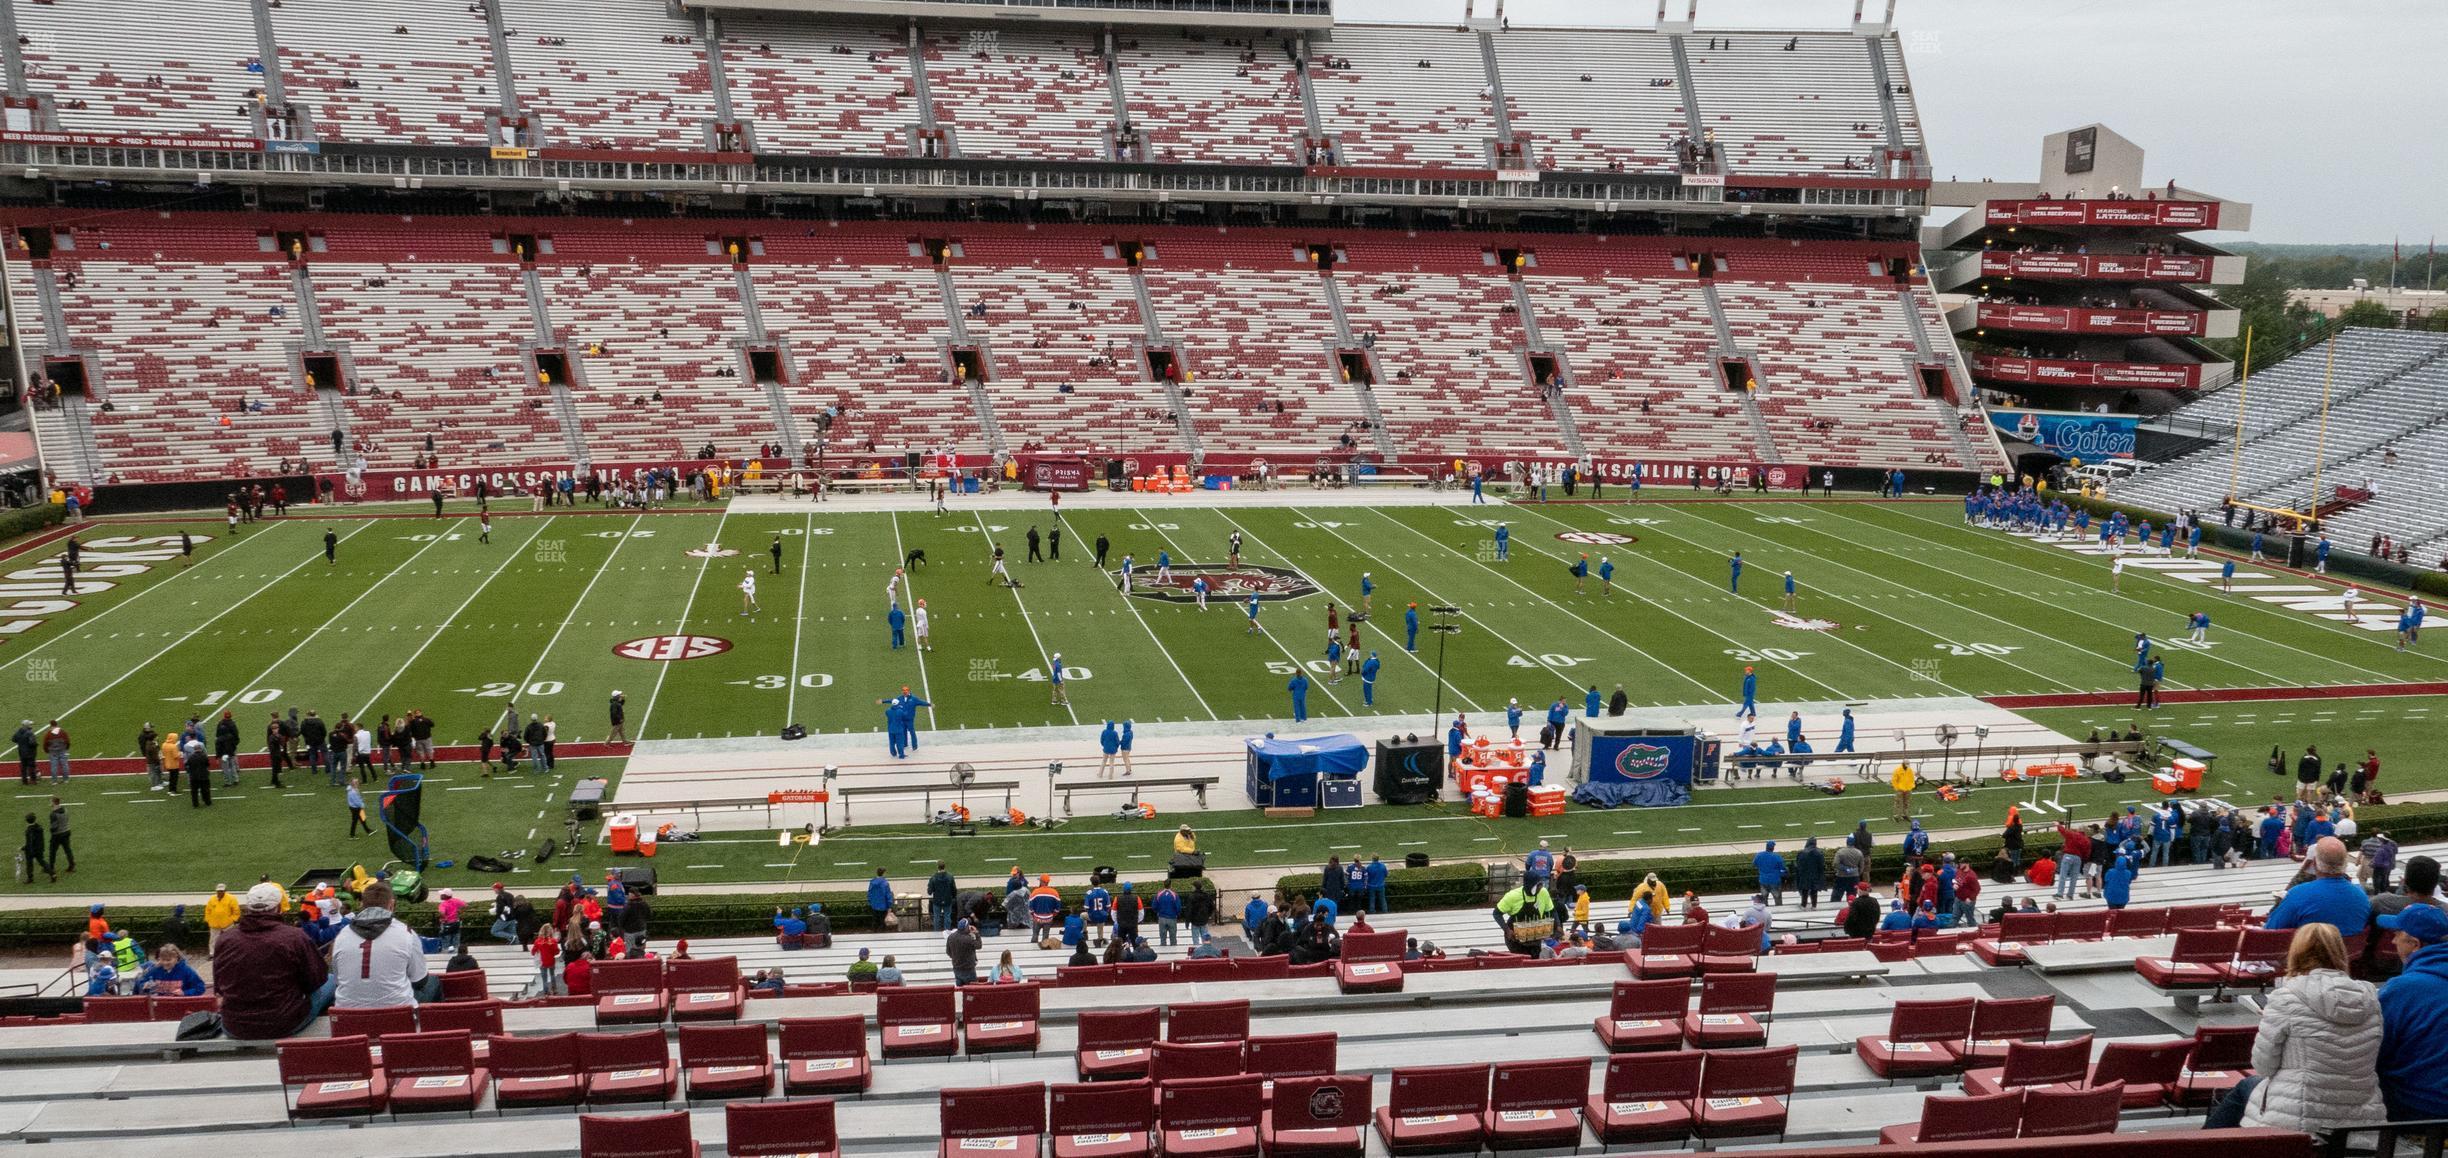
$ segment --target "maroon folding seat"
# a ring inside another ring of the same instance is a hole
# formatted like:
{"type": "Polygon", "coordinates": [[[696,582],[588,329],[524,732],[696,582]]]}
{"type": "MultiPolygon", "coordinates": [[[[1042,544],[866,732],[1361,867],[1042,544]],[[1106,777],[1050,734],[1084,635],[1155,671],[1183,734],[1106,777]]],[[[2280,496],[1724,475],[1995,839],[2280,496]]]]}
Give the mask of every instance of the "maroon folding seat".
{"type": "Polygon", "coordinates": [[[1391,1155],[1474,1154],[1484,1145],[1490,1066],[1485,1063],[1394,1070],[1391,1075],[1388,1104],[1377,1109],[1373,1123],[1379,1140],[1391,1155]]]}
{"type": "Polygon", "coordinates": [[[1609,1053],[1616,1053],[1658,1049],[1679,1049],[1682,1044],[1684,1016],[1689,1012],[1692,990],[1688,980],[1675,978],[1652,981],[1615,981],[1608,1012],[1593,1021],[1593,1029],[1609,1053]]]}
{"type": "Polygon", "coordinates": [[[873,1082],[864,1019],[853,1015],[823,1018],[785,1019],[779,1023],[778,1056],[782,1063],[785,1097],[819,1094],[863,1093],[873,1082]]]}
{"type": "MultiPolygon", "coordinates": [[[[1262,1152],[1261,1128],[1264,1111],[1264,1079],[1256,1075],[1233,1074],[1224,1076],[1158,1080],[1157,1112],[1161,1152],[1169,1158],[1259,1158],[1262,1152]]],[[[1165,1049],[1160,1046],[1158,1068],[1165,1049]]],[[[1202,1049],[1215,1047],[1196,1046],[1181,1048],[1202,1049]]]]}
{"type": "Polygon", "coordinates": [[[579,1158],[699,1158],[700,1148],[690,1135],[690,1115],[681,1111],[655,1114],[581,1115],[579,1121],[579,1158]]]}
{"type": "Polygon", "coordinates": [[[2079,942],[2105,940],[2115,911],[2104,909],[2086,910],[2061,910],[2053,916],[2052,942],[2079,942]]]}
{"type": "Polygon", "coordinates": [[[2202,1107],[2214,1104],[2253,1072],[2252,1053],[2258,1031],[2257,1022],[2239,1025],[2197,1027],[2191,1052],[2180,1075],[2178,1084],[2170,1093],[2169,1104],[2179,1107],[2202,1107]]]}
{"type": "Polygon", "coordinates": [[[1698,968],[1702,975],[1726,973],[1746,973],[1755,971],[1761,948],[1761,935],[1757,928],[1749,926],[1734,928],[1707,926],[1704,934],[1698,968]]]}
{"type": "Polygon", "coordinates": [[[384,1037],[418,1032],[417,1007],[412,1005],[346,1009],[335,1007],[330,1011],[331,1033],[336,1036],[361,1035],[368,1037],[378,1048],[384,1037]]]}
{"type": "Polygon", "coordinates": [[[1339,991],[1347,993],[1397,992],[1403,988],[1403,956],[1406,950],[1407,932],[1402,930],[1348,934],[1342,938],[1340,955],[1334,968],[1339,991]]]}
{"type": "Polygon", "coordinates": [[[955,1032],[956,994],[952,986],[930,986],[926,987],[885,987],[878,990],[876,1022],[881,1033],[880,1057],[888,1062],[897,1058],[952,1056],[959,1050],[959,1040],[955,1032]]]}
{"type": "Polygon", "coordinates": [[[1055,1085],[1051,1087],[1048,1125],[1054,1158],[1154,1158],[1156,1141],[1156,1103],[1153,1082],[1142,1080],[1055,1085]]]}
{"type": "Polygon", "coordinates": [[[1323,1074],[1276,1078],[1270,1092],[1270,1109],[1261,1129],[1269,1158],[1362,1158],[1366,1151],[1365,1131],[1373,1117],[1373,1085],[1366,1076],[1323,1074]]]}
{"type": "Polygon", "coordinates": [[[501,1036],[490,1043],[486,1063],[493,1080],[495,1103],[501,1109],[528,1107],[576,1105],[584,1101],[585,1085],[578,1052],[578,1037],[574,1032],[539,1036],[501,1036]]]}
{"type": "Polygon", "coordinates": [[[1324,1076],[1336,1073],[1339,1037],[1333,1033],[1310,1034],[1263,1036],[1248,1038],[1244,1046],[1243,1071],[1271,1078],[1324,1076]]]}
{"type": "Polygon", "coordinates": [[[1155,1006],[1135,1009],[1103,1010],[1083,1010],[1078,1014],[1076,1072],[1082,1081],[1147,1077],[1152,1048],[1162,1030],[1163,1011],[1155,1006]]]}
{"type": "Polygon", "coordinates": [[[441,1002],[454,1002],[484,1000],[490,995],[485,970],[477,969],[447,972],[441,975],[442,987],[441,1002]]]}
{"type": "Polygon", "coordinates": [[[2121,1119],[2121,1107],[2128,1101],[2122,1083],[2112,1082],[2105,1085],[2080,1089],[2068,1089],[2054,1086],[2025,1089],[2020,1137],[2027,1139],[2115,1133],[2121,1119]]]}
{"type": "Polygon", "coordinates": [[[677,1029],[680,1063],[685,1079],[688,1098],[747,1096],[761,1099],[772,1091],[774,1069],[763,1024],[743,1023],[726,1025],[680,1024],[677,1029]]]}
{"type": "Polygon", "coordinates": [[[1246,1000],[1237,999],[1226,1001],[1173,1004],[1165,1010],[1165,1040],[1181,1044],[1200,1044],[1242,1041],[1249,1036],[1250,1003],[1246,1000]]]}
{"type": "Polygon", "coordinates": [[[463,1030],[471,1035],[473,1051],[479,1064],[489,1062],[492,1039],[506,1035],[502,1020],[504,1002],[489,998],[480,1000],[430,1003],[418,1006],[418,1023],[422,1031],[463,1030]]]}
{"type": "Polygon", "coordinates": [[[488,1089],[489,1073],[474,1060],[471,1035],[465,1029],[390,1035],[384,1041],[384,1072],[390,1085],[389,1104],[394,1118],[404,1112],[458,1111],[472,1115],[488,1089]]]}
{"type": "Polygon", "coordinates": [[[972,1055],[1000,1052],[1034,1052],[1040,1041],[1040,986],[1031,984],[972,986],[961,990],[962,1034],[964,1051],[972,1055]]]}
{"type": "Polygon", "coordinates": [[[670,960],[664,976],[664,987],[669,995],[670,1016],[674,1022],[736,1020],[744,1006],[745,988],[734,957],[670,960]]]}
{"type": "Polygon", "coordinates": [[[2278,977],[2294,937],[2292,929],[2276,930],[2249,928],[2243,929],[2233,961],[2219,969],[2218,995],[2223,995],[2226,989],[2258,989],[2270,987],[2278,977]]]}
{"type": "Polygon", "coordinates": [[[725,1105],[725,1154],[731,1158],[838,1158],[840,1149],[834,1102],[828,1099],[801,1101],[733,1102],[725,1105]]]}
{"type": "Polygon", "coordinates": [[[2184,1039],[2170,1042],[2112,1042],[2105,1046],[2088,1073],[2087,1084],[2094,1088],[2113,1083],[2123,1085],[2125,1108],[2139,1109],[2162,1105],[2179,1087],[2186,1061],[2193,1049],[2193,1040],[2184,1039]]]}
{"type": "Polygon", "coordinates": [[[595,997],[595,1018],[597,1026],[618,1025],[659,1024],[670,1011],[670,999],[664,988],[664,961],[658,957],[595,962],[590,975],[590,986],[595,997]]]}
{"type": "Polygon", "coordinates": [[[1924,1099],[1920,1121],[1883,1127],[1878,1138],[1882,1146],[1932,1144],[2013,1139],[2018,1136],[2025,1091],[2018,1086],[1995,1094],[1966,1096],[1932,1095],[1924,1099]]]}
{"type": "Polygon", "coordinates": [[[1681,1142],[1691,1135],[1706,1053],[1695,1051],[1622,1054],[1609,1058],[1600,1094],[1589,1097],[1584,1114],[1592,1134],[1606,1146],[1656,1142],[1681,1142]]]}
{"type": "Polygon", "coordinates": [[[939,1092],[939,1158],[952,1158],[956,1155],[1007,1153],[1028,1156],[1039,1154],[1046,1129],[1046,1086],[1040,1082],[939,1092]]]}
{"type": "Polygon", "coordinates": [[[1585,1057],[1496,1063],[1493,1070],[1488,1109],[1483,1118],[1488,1148],[1494,1152],[1577,1146],[1582,1134],[1581,1109],[1588,1096],[1591,1060],[1585,1057]]]}
{"type": "Polygon", "coordinates": [[[288,1099],[287,1114],[291,1120],[342,1117],[371,1117],[387,1106],[388,1087],[385,1075],[374,1065],[370,1040],[360,1034],[317,1039],[285,1039],[276,1044],[278,1074],[285,1096],[293,1089],[296,1097],[288,1099]]]}
{"type": "Polygon", "coordinates": [[[1777,978],[1772,974],[1720,974],[1705,978],[1702,983],[1698,1010],[1683,1017],[1683,1037],[1692,1047],[1707,1049],[1754,1047],[1765,1045],[1767,1033],[1758,1016],[1771,1011],[1777,978]]]}
{"type": "MultiPolygon", "coordinates": [[[[151,998],[144,996],[96,996],[83,999],[82,1006],[85,1022],[91,1024],[137,1023],[151,1020],[151,998]]],[[[335,1026],[339,1021],[340,1010],[333,1010],[335,1026]]],[[[363,1032],[353,1026],[349,1032],[363,1032]]]]}
{"type": "Polygon", "coordinates": [[[1968,1038],[1959,1051],[1959,1063],[1966,1067],[1984,1067],[2002,1064],[2009,1048],[2015,1042],[2046,1041],[2052,1029],[2055,995],[2045,994],[2029,998],[1980,999],[1976,1001],[1968,1038]]]}
{"type": "Polygon", "coordinates": [[[1976,1095],[1994,1094],[2007,1089],[2064,1086],[2080,1087],[2088,1076],[2093,1042],[2093,1035],[2086,1034],[2075,1038],[2057,1042],[2012,1042],[2007,1049],[2001,1068],[1971,1070],[1964,1075],[1963,1086],[1966,1093],[1976,1095]]]}
{"type": "Polygon", "coordinates": [[[1875,1075],[1889,1079],[1922,1077],[1953,1072],[1960,1064],[1959,1052],[1970,1033],[1977,1003],[1972,998],[1932,1000],[1901,1000],[1894,1002],[1889,1029],[1883,1034],[1857,1037],[1854,1051],[1875,1075]]]}
{"type": "Polygon", "coordinates": [[[1159,1083],[1195,1078],[1234,1076],[1243,1072],[1244,1042],[1220,1042],[1197,1044],[1160,1042],[1151,1047],[1148,1076],[1159,1083]]]}
{"type": "Polygon", "coordinates": [[[1700,955],[1708,926],[1652,924],[1642,932],[1640,947],[1624,951],[1623,960],[1635,978],[1644,980],[1674,977],[1691,977],[1698,972],[1700,955]]]}
{"type": "Polygon", "coordinates": [[[1775,1135],[1782,1141],[1789,1114],[1787,1103],[1796,1082],[1798,1047],[1789,1045],[1771,1049],[1709,1050],[1695,1104],[1694,1135],[1704,1140],[1775,1135]]]}
{"type": "Polygon", "coordinates": [[[2142,908],[2130,908],[2113,911],[2109,931],[2112,937],[2124,938],[2157,936],[2168,932],[2170,909],[2163,906],[2142,908]]]}
{"type": "Polygon", "coordinates": [[[2173,950],[2166,956],[2146,956],[2135,959],[2135,971],[2144,982],[2163,991],[2170,991],[2217,988],[2234,956],[2239,937],[2237,930],[2211,927],[2181,929],[2176,932],[2173,950]]]}
{"type": "Polygon", "coordinates": [[[596,1105],[642,1102],[667,1103],[676,1093],[680,1076],[672,1063],[668,1046],[660,1029],[618,1033],[579,1033],[577,1044],[587,1103],[596,1105]]]}

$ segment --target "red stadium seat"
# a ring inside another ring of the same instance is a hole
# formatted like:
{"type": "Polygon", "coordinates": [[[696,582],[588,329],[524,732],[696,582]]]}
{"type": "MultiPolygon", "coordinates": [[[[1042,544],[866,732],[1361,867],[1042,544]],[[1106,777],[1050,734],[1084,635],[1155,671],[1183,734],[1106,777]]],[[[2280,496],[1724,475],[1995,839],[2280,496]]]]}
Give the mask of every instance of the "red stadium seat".
{"type": "Polygon", "coordinates": [[[1397,992],[1403,988],[1402,958],[1406,948],[1407,933],[1403,929],[1385,932],[1353,933],[1343,937],[1335,972],[1339,989],[1345,993],[1378,992],[1397,992]]]}
{"type": "Polygon", "coordinates": [[[582,1158],[699,1158],[700,1148],[690,1135],[690,1116],[685,1111],[655,1114],[581,1115],[579,1121],[579,1153],[582,1158]]]}
{"type": "Polygon", "coordinates": [[[1366,1076],[1320,1075],[1276,1078],[1270,1092],[1270,1110],[1262,1128],[1266,1153],[1272,1158],[1362,1158],[1366,1151],[1366,1131],[1373,1119],[1373,1085],[1366,1076]]]}
{"type": "Polygon", "coordinates": [[[2121,1116],[2120,1107],[2128,1102],[2122,1083],[2112,1082],[2106,1085],[2079,1089],[2068,1089],[2053,1086],[2028,1088],[2024,1093],[2021,1137],[2028,1139],[2111,1133],[2116,1132],[2121,1116]]]}
{"type": "Polygon", "coordinates": [[[1933,1095],[1925,1098],[1919,1123],[1883,1127],[1879,1136],[1880,1145],[1894,1146],[2010,1139],[2018,1136],[2025,1093],[2022,1088],[2012,1088],[1996,1094],[1963,1096],[1933,1095]]]}
{"type": "Polygon", "coordinates": [[[2190,1039],[2170,1042],[2112,1042],[2106,1045],[2088,1074],[2088,1085],[2094,1088],[2117,1083],[2123,1088],[2126,1108],[2137,1109],[2161,1105],[2178,1090],[2185,1064],[2195,1045],[2190,1039]]]}
{"type": "Polygon", "coordinates": [[[587,1103],[596,1105],[644,1102],[667,1103],[676,1093],[680,1076],[672,1063],[667,1042],[659,1029],[617,1033],[578,1033],[579,1062],[584,1078],[587,1103]]]}
{"type": "Polygon", "coordinates": [[[1759,1016],[1771,1012],[1777,981],[1775,973],[1763,974],[1723,974],[1707,977],[1702,983],[1698,1009],[1683,1019],[1683,1032],[1686,1042],[1695,1048],[1718,1049],[1764,1046],[1767,1034],[1759,1016]]]}
{"type": "Polygon", "coordinates": [[[490,996],[485,971],[477,969],[453,971],[441,974],[442,988],[441,1001],[454,1002],[482,1000],[490,996]]]}
{"type": "Polygon", "coordinates": [[[897,1058],[950,1056],[958,1052],[960,1042],[955,1032],[956,996],[953,986],[905,987],[881,987],[877,993],[876,1022],[881,1034],[880,1057],[889,1062],[897,1058]]]}
{"type": "Polygon", "coordinates": [[[989,1153],[1015,1153],[1024,1157],[1039,1154],[1046,1129],[1046,1086],[1040,1082],[940,1092],[939,1097],[939,1158],[953,1158],[957,1155],[989,1153]]]}
{"type": "Polygon", "coordinates": [[[1690,1006],[1692,990],[1689,981],[1677,978],[1652,981],[1619,981],[1614,984],[1608,1013],[1593,1021],[1593,1029],[1609,1053],[1659,1049],[1680,1049],[1683,1039],[1683,1023],[1690,1006]]]}
{"type": "Polygon", "coordinates": [[[501,1036],[490,1043],[486,1065],[493,1078],[496,1107],[503,1108],[576,1105],[585,1100],[585,1083],[579,1057],[577,1033],[565,1033],[539,1036],[501,1036]]]}
{"type": "Polygon", "coordinates": [[[677,1029],[680,1063],[686,1079],[686,1091],[688,1098],[746,1096],[763,1098],[772,1091],[774,1071],[763,1024],[702,1025],[682,1024],[677,1029]]]}
{"type": "Polygon", "coordinates": [[[1239,1042],[1249,1036],[1250,1003],[1246,1000],[1236,1000],[1175,1004],[1166,1008],[1164,1040],[1181,1044],[1206,1044],[1218,1042],[1239,1042]]]}
{"type": "Polygon", "coordinates": [[[1782,1139],[1788,1119],[1787,1100],[1794,1090],[1798,1061],[1798,1048],[1791,1045],[1770,1049],[1709,1050],[1696,1102],[1693,1132],[1697,1137],[1711,1140],[1774,1134],[1782,1139]]]}
{"type": "Polygon", "coordinates": [[[1701,974],[1746,973],[1755,971],[1761,948],[1761,934],[1757,928],[1750,926],[1735,928],[1708,926],[1703,939],[1699,964],[1701,974]]]}
{"type": "Polygon", "coordinates": [[[2003,1066],[1997,1069],[1978,1069],[1965,1073],[1963,1085],[1967,1093],[1977,1095],[1993,1094],[2013,1088],[2069,1085],[2080,1086],[2089,1074],[2093,1037],[2086,1035],[2060,1042],[2014,1042],[2008,1046],[2003,1066]]]}
{"type": "Polygon", "coordinates": [[[1494,1065],[1489,1103],[1484,1119],[1488,1148],[1494,1152],[1576,1146],[1582,1134],[1581,1109],[1588,1096],[1591,1063],[1588,1057],[1520,1062],[1501,1062],[1494,1065]]]}
{"type": "Polygon", "coordinates": [[[2167,933],[2170,910],[2166,907],[2130,908],[2112,911],[2110,935],[2119,938],[2156,936],[2167,933]]]}
{"type": "Polygon", "coordinates": [[[852,1016],[823,1018],[785,1019],[779,1023],[778,1055],[783,1067],[785,1097],[820,1094],[864,1093],[873,1081],[863,1018],[852,1016]]]}
{"type": "Polygon", "coordinates": [[[1996,935],[1974,939],[1970,950],[1983,961],[1994,966],[2019,966],[2027,963],[2023,949],[2030,945],[2048,943],[2053,925],[2053,915],[2042,912],[2003,914],[1996,935]]]}
{"type": "Polygon", "coordinates": [[[2197,1027],[2192,1050],[2180,1074],[2178,1084],[2170,1093],[2170,1104],[2180,1107],[2201,1107],[2214,1104],[2252,1072],[2252,1053],[2259,1026],[2255,1024],[2197,1027]]]}
{"type": "Polygon", "coordinates": [[[378,1044],[387,1036],[418,1033],[417,1006],[387,1006],[347,1009],[335,1007],[330,1011],[331,1031],[335,1036],[363,1035],[378,1044]]]}
{"type": "Polygon", "coordinates": [[[373,1065],[370,1041],[359,1034],[318,1039],[285,1039],[276,1044],[278,1076],[285,1094],[294,1088],[296,1095],[288,1104],[288,1115],[292,1120],[340,1117],[372,1117],[387,1106],[388,1085],[384,1074],[373,1065]]]}
{"type": "Polygon", "coordinates": [[[1625,964],[1635,977],[1642,980],[1693,976],[1698,972],[1700,952],[1707,934],[1707,925],[1667,925],[1654,923],[1642,932],[1640,948],[1624,951],[1625,964]]]}
{"type": "Polygon", "coordinates": [[[999,1052],[1034,1052],[1039,1042],[1040,987],[1034,984],[971,986],[961,991],[963,1048],[971,1055],[999,1052]]]}
{"type": "Polygon", "coordinates": [[[596,1025],[658,1024],[667,1016],[672,1005],[664,987],[664,962],[657,957],[595,962],[591,975],[591,988],[595,996],[596,1025]]]}
{"type": "Polygon", "coordinates": [[[1889,1079],[1921,1077],[1953,1072],[1960,1064],[1961,1045],[1969,1038],[1977,1004],[1972,998],[1937,1000],[1898,1000],[1892,1012],[1889,1030],[1883,1035],[1867,1035],[1855,1039],[1855,1052],[1874,1074],[1889,1079]]]}
{"type": "Polygon", "coordinates": [[[2261,928],[2250,928],[2242,931],[2233,961],[2219,969],[2218,991],[2222,996],[2227,989],[2249,989],[2268,988],[2277,979],[2294,937],[2292,929],[2273,930],[2261,928]]]}
{"type": "Polygon", "coordinates": [[[460,1111],[473,1115],[489,1085],[489,1073],[474,1062],[471,1036],[463,1029],[391,1036],[384,1041],[384,1072],[390,1084],[389,1104],[394,1118],[404,1112],[460,1111]]]}
{"type": "Polygon", "coordinates": [[[1153,1082],[1142,1080],[1058,1085],[1051,1087],[1048,1125],[1054,1158],[1153,1158],[1155,1147],[1156,1100],[1153,1082]]]}
{"type": "Polygon", "coordinates": [[[1148,1076],[1159,1083],[1191,1079],[1233,1076],[1242,1073],[1244,1042],[1219,1042],[1187,1045],[1162,1041],[1151,1047],[1148,1076]]]}
{"type": "Polygon", "coordinates": [[[1388,1104],[1377,1109],[1374,1121],[1376,1134],[1387,1151],[1394,1155],[1476,1153],[1485,1142],[1484,1116],[1488,1106],[1490,1067],[1485,1063],[1394,1070],[1391,1076],[1388,1104]]]}
{"type": "Polygon", "coordinates": [[[1970,1030],[1959,1060],[1967,1067],[1982,1067],[2002,1064],[2010,1047],[2017,1042],[2045,1042],[2052,1031],[2055,998],[2052,994],[2026,998],[1982,999],[1976,1001],[1970,1030]]]}
{"type": "Polygon", "coordinates": [[[670,960],[663,982],[669,996],[671,1018],[675,1022],[735,1020],[743,1007],[745,988],[734,957],[670,960]]]}
{"type": "Polygon", "coordinates": [[[1588,1100],[1584,1113],[1592,1134],[1607,1146],[1655,1142],[1680,1142],[1691,1134],[1707,1054],[1694,1051],[1616,1055],[1608,1059],[1601,1092],[1588,1100]]]}
{"type": "Polygon", "coordinates": [[[726,1104],[724,1150],[727,1158],[838,1158],[840,1147],[833,1101],[820,1099],[808,1101],[734,1102],[726,1104]]]}
{"type": "Polygon", "coordinates": [[[1245,1071],[1273,1079],[1330,1075],[1336,1072],[1338,1037],[1332,1033],[1250,1037],[1245,1044],[1243,1066],[1245,1071]]]}
{"type": "Polygon", "coordinates": [[[2187,928],[2176,931],[2174,947],[2168,956],[2136,958],[2135,971],[2144,982],[2164,991],[2218,988],[2236,949],[2239,934],[2234,930],[2215,928],[2187,928]]]}
{"type": "Polygon", "coordinates": [[[1158,1127],[1161,1139],[1160,1149],[1167,1157],[1192,1156],[1196,1158],[1258,1158],[1262,1151],[1261,1131],[1265,1109],[1264,1079],[1256,1075],[1234,1075],[1158,1081],[1158,1127]]]}
{"type": "Polygon", "coordinates": [[[1086,1009],[1079,1012],[1077,1033],[1076,1072],[1082,1081],[1147,1077],[1153,1048],[1162,1030],[1163,1010],[1153,1007],[1113,1010],[1086,1009]]]}

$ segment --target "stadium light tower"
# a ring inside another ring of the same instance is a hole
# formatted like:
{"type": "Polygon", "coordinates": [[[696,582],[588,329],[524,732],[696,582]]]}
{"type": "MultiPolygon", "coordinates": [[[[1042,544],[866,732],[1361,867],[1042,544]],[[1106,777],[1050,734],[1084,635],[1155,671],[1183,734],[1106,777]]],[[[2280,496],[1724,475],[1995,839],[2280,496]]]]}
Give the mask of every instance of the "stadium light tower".
{"type": "Polygon", "coordinates": [[[1461,614],[1461,608],[1453,606],[1437,606],[1430,609],[1435,621],[1429,629],[1438,635],[1437,686],[1430,729],[1432,735],[1442,721],[1442,696],[1446,686],[1444,675],[1447,639],[1461,631],[1461,627],[1453,620],[1461,614]]]}

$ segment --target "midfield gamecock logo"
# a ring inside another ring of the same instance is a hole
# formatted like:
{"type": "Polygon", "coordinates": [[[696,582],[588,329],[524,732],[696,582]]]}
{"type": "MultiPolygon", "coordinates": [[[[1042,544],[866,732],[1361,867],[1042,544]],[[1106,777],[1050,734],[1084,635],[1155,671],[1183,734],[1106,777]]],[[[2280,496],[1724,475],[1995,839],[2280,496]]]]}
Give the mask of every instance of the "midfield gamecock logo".
{"type": "Polygon", "coordinates": [[[1643,780],[1654,779],[1667,774],[1671,765],[1671,752],[1667,748],[1646,744],[1628,744],[1619,755],[1616,762],[1618,771],[1626,780],[1643,780]]]}
{"type": "Polygon", "coordinates": [[[1318,587],[1290,569],[1250,565],[1235,568],[1225,564],[1192,564],[1171,566],[1169,579],[1159,580],[1154,568],[1143,564],[1136,569],[1130,594],[1139,598],[1178,603],[1194,603],[1196,598],[1191,584],[1202,575],[1208,581],[1210,601],[1243,601],[1254,594],[1262,601],[1283,601],[1318,593],[1318,587]]]}

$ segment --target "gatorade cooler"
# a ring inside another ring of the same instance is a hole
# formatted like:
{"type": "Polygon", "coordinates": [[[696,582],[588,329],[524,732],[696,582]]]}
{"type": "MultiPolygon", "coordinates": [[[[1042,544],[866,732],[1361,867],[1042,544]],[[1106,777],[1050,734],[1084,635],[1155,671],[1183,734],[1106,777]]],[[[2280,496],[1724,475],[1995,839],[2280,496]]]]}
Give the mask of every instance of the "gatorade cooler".
{"type": "Polygon", "coordinates": [[[1530,815],[1534,817],[1551,817],[1565,815],[1567,800],[1567,791],[1559,786],[1547,787],[1534,787],[1529,790],[1529,801],[1530,815]]]}
{"type": "Polygon", "coordinates": [[[607,840],[610,851],[615,854],[635,854],[639,852],[639,835],[638,820],[634,814],[617,814],[608,821],[607,840]]]}
{"type": "Polygon", "coordinates": [[[2176,775],[2179,791],[2199,791],[2207,768],[2203,761],[2187,758],[2179,758],[2173,762],[2170,770],[2176,775]]]}
{"type": "Polygon", "coordinates": [[[638,834],[636,838],[636,850],[640,856],[651,859],[656,856],[658,845],[658,831],[649,829],[638,834]]]}

